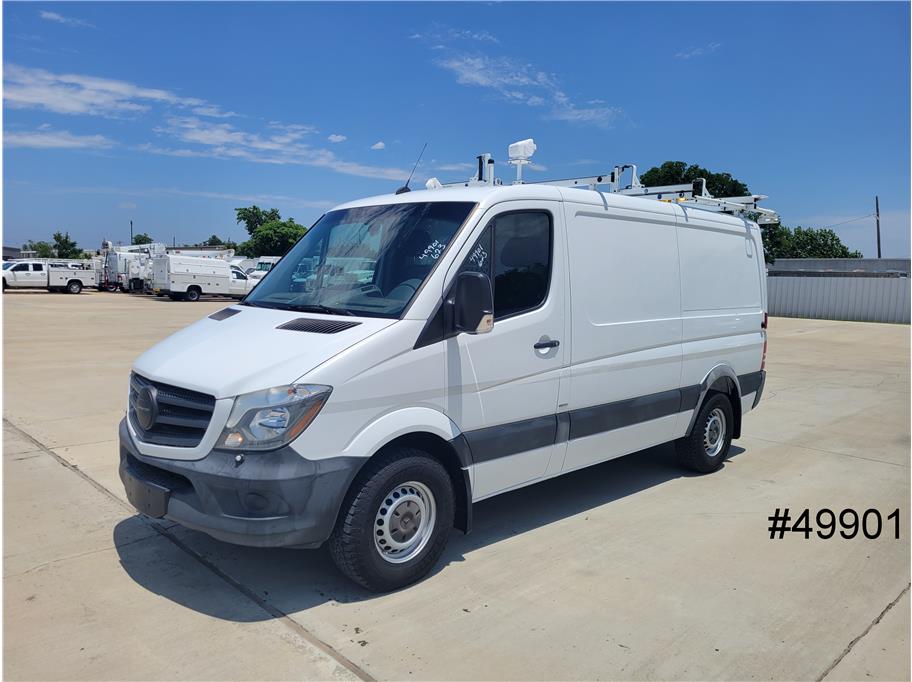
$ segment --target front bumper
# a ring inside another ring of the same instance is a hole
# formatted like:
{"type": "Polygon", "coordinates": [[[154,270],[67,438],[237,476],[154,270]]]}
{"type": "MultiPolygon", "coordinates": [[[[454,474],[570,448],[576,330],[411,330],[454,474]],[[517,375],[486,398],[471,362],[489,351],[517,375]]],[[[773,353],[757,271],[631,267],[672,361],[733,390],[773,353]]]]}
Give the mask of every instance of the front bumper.
{"type": "Polygon", "coordinates": [[[236,453],[214,450],[202,459],[190,461],[148,457],[139,452],[124,421],[119,426],[120,452],[120,476],[131,504],[142,513],[155,518],[166,518],[188,528],[201,531],[217,539],[235,544],[264,547],[286,546],[315,547],[323,543],[332,532],[340,506],[351,482],[365,460],[357,457],[337,457],[314,461],[305,459],[288,446],[271,452],[245,454],[242,462],[236,462],[236,453]]]}

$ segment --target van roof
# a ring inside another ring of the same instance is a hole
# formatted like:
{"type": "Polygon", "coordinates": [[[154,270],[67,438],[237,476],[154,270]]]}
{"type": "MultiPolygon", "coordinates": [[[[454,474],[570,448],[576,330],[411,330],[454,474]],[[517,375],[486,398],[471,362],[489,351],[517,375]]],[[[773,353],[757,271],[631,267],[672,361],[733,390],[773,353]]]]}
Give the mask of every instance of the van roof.
{"type": "MultiPolygon", "coordinates": [[[[545,184],[526,183],[515,185],[507,185],[459,187],[449,187],[430,190],[424,189],[398,194],[377,195],[341,204],[330,210],[337,210],[370,206],[430,202],[469,202],[478,204],[483,209],[500,202],[523,200],[566,201],[603,206],[607,206],[668,214],[671,205],[651,199],[608,192],[601,192],[585,188],[568,188],[545,184]]],[[[739,217],[692,207],[687,208],[698,213],[699,217],[736,225],[744,225],[747,221],[739,217]]]]}

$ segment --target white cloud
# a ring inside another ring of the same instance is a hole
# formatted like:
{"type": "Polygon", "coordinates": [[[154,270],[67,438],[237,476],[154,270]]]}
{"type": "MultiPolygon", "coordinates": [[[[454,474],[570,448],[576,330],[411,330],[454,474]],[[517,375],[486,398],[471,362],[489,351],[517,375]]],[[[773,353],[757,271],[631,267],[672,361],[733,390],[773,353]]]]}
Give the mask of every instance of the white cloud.
{"type": "Polygon", "coordinates": [[[544,109],[546,118],[572,122],[589,123],[603,127],[609,127],[624,113],[620,108],[588,103],[582,106],[577,105],[561,88],[555,75],[539,69],[528,63],[521,63],[506,57],[493,57],[478,54],[468,55],[449,55],[436,61],[438,65],[454,74],[459,84],[484,88],[495,92],[506,101],[544,109]]]}
{"type": "Polygon", "coordinates": [[[167,119],[167,125],[153,129],[160,135],[170,137],[182,144],[178,147],[159,146],[147,143],[137,148],[142,151],[158,154],[181,157],[202,157],[245,160],[251,162],[282,165],[286,164],[305,165],[330,169],[340,173],[364,177],[398,180],[403,180],[408,176],[408,172],[395,168],[383,167],[342,160],[331,150],[310,146],[305,139],[316,129],[307,125],[270,123],[271,132],[264,134],[242,130],[228,123],[206,121],[196,117],[175,117],[167,119]]]}
{"type": "Polygon", "coordinates": [[[458,41],[467,41],[496,44],[500,42],[498,38],[489,32],[484,30],[459,29],[436,23],[424,31],[415,33],[410,36],[411,39],[433,44],[431,49],[437,49],[445,47],[442,43],[458,41]]]}
{"type": "Polygon", "coordinates": [[[691,48],[677,53],[675,57],[679,59],[689,59],[696,57],[710,54],[719,49],[722,45],[722,43],[716,42],[712,42],[704,46],[691,48]]]}
{"type": "MultiPolygon", "coordinates": [[[[301,197],[271,194],[217,192],[202,190],[190,190],[168,187],[130,188],[94,185],[90,186],[56,187],[47,191],[60,194],[97,194],[118,195],[132,197],[171,196],[212,199],[233,202],[241,202],[274,205],[282,205],[306,208],[326,209],[337,205],[339,201],[306,199],[301,197]]],[[[120,208],[136,208],[136,203],[126,201],[119,204],[120,208]]]]}
{"type": "Polygon", "coordinates": [[[107,149],[114,145],[113,141],[101,135],[76,135],[67,131],[56,131],[48,129],[45,124],[34,131],[21,131],[5,132],[4,137],[4,145],[8,147],[43,149],[107,149]]]}
{"type": "Polygon", "coordinates": [[[339,143],[344,142],[347,138],[347,136],[339,134],[330,134],[327,139],[333,143],[339,143]]]}
{"type": "Polygon", "coordinates": [[[127,114],[138,114],[148,111],[153,104],[197,108],[200,115],[219,116],[231,116],[233,112],[222,112],[220,108],[197,98],[182,97],[168,90],[143,87],[124,81],[74,74],[57,74],[41,69],[31,68],[8,63],[4,70],[4,100],[7,107],[21,109],[43,109],[62,114],[76,114],[114,117],[127,114]]]}
{"type": "Polygon", "coordinates": [[[206,106],[194,107],[192,110],[193,113],[201,116],[220,118],[225,118],[238,116],[237,113],[230,111],[222,111],[218,106],[212,105],[204,105],[206,106]]]}
{"type": "Polygon", "coordinates": [[[473,171],[477,169],[477,164],[467,163],[457,163],[441,164],[436,166],[436,170],[447,172],[466,171],[473,171]]]}
{"type": "Polygon", "coordinates": [[[94,28],[94,25],[90,23],[80,19],[64,16],[58,13],[49,11],[41,11],[39,14],[40,18],[45,20],[67,25],[94,28]]]}
{"type": "Polygon", "coordinates": [[[128,210],[137,209],[137,204],[133,202],[122,202],[118,204],[118,208],[128,210]]]}
{"type": "MultiPolygon", "coordinates": [[[[403,181],[409,174],[401,169],[341,160],[333,151],[309,145],[307,137],[319,132],[314,125],[270,121],[259,130],[244,130],[221,119],[241,116],[199,98],[181,96],[169,90],[144,87],[125,81],[75,74],[57,74],[44,70],[9,64],[5,68],[5,105],[12,108],[41,109],[63,114],[104,116],[115,118],[123,115],[164,117],[164,121],[151,129],[160,136],[171,139],[175,144],[149,142],[132,147],[136,151],[180,157],[200,157],[244,160],[257,163],[306,165],[330,169],[343,174],[403,181]]],[[[82,136],[48,130],[28,133],[20,132],[6,134],[7,145],[38,148],[106,148],[114,144],[102,135],[82,136]]],[[[329,139],[335,142],[346,137],[334,133],[329,139]]],[[[383,149],[386,145],[379,141],[372,149],[383,149]]]]}
{"type": "Polygon", "coordinates": [[[372,145],[371,145],[370,149],[373,150],[382,150],[386,148],[386,144],[381,140],[372,145]]]}

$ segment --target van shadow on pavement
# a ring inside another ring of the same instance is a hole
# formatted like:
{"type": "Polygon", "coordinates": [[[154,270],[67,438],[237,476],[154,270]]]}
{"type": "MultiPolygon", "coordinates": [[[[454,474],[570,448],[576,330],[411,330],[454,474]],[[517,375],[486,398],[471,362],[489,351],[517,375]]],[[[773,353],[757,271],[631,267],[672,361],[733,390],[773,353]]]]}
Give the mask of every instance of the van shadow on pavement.
{"type": "MultiPolygon", "coordinates": [[[[676,462],[673,445],[666,444],[570,473],[475,504],[473,530],[467,537],[454,530],[442,558],[427,580],[453,562],[462,561],[468,553],[502,540],[596,508],[677,478],[696,475],[682,469],[676,462]]],[[[217,541],[203,534],[174,526],[165,533],[177,538],[206,562],[284,614],[294,614],[331,600],[343,603],[367,600],[377,596],[352,583],[337,571],[326,549],[304,550],[241,547],[217,541]]],[[[147,523],[137,515],[119,522],[114,530],[114,541],[122,567],[137,584],[180,605],[217,618],[239,622],[266,620],[276,616],[265,609],[239,608],[238,600],[224,590],[199,589],[198,583],[212,584],[192,577],[195,561],[175,542],[159,542],[153,554],[145,542],[132,542],[139,525],[147,523]]],[[[728,459],[743,453],[745,449],[732,445],[728,459]]]]}

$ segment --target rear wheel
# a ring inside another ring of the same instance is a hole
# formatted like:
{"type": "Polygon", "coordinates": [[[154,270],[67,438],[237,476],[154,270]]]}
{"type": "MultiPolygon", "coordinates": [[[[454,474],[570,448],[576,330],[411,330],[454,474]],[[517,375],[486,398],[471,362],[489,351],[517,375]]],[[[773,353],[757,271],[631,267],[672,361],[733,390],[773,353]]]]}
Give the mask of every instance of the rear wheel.
{"type": "Polygon", "coordinates": [[[710,393],[701,408],[690,435],[675,441],[676,450],[680,461],[685,467],[701,473],[710,473],[720,468],[729,452],[733,430],[733,411],[728,395],[721,393],[710,393]]]}
{"type": "Polygon", "coordinates": [[[77,294],[81,293],[82,289],[82,283],[76,280],[68,282],[67,289],[68,293],[77,294]]]}
{"type": "Polygon", "coordinates": [[[436,563],[445,547],[454,518],[454,495],[449,475],[442,465],[419,450],[408,448],[396,448],[375,462],[370,462],[356,480],[340,512],[340,517],[328,544],[331,555],[338,568],[352,580],[372,591],[391,591],[413,583],[426,575],[436,563]]]}
{"type": "Polygon", "coordinates": [[[201,295],[199,288],[194,286],[189,288],[184,296],[184,299],[190,302],[195,302],[199,300],[201,295]]]}

